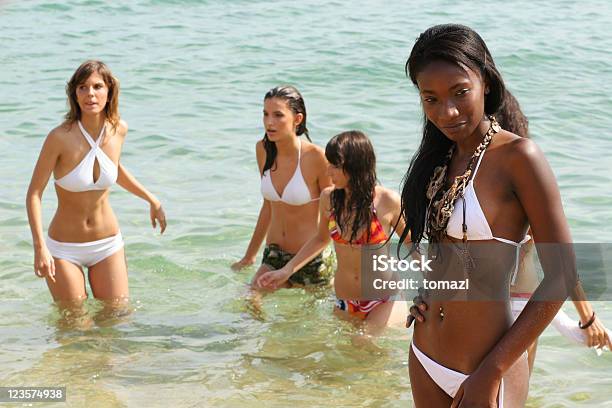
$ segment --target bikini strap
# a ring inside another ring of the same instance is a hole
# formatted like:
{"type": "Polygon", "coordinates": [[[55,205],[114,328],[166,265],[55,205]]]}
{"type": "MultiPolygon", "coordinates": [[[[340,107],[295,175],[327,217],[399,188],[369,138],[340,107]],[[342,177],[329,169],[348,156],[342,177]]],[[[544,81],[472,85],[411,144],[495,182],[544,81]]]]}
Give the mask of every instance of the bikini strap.
{"type": "Polygon", "coordinates": [[[85,138],[92,148],[101,146],[100,145],[100,143],[105,132],[106,123],[104,123],[97,140],[95,142],[83,126],[80,120],[77,122],[82,134],[85,138]]]}
{"type": "Polygon", "coordinates": [[[463,235],[462,239],[465,244],[467,240],[467,234],[466,213],[466,204],[464,195],[464,191],[461,195],[462,205],[462,231],[463,235]]]}
{"type": "Polygon", "coordinates": [[[484,149],[481,153],[479,158],[478,159],[476,166],[474,170],[473,175],[471,178],[472,182],[475,179],[476,175],[482,160],[486,151],[486,149],[484,149]]]}
{"type": "Polygon", "coordinates": [[[298,170],[302,171],[300,169],[301,152],[302,142],[300,137],[298,136],[299,143],[298,154],[298,170]]]}

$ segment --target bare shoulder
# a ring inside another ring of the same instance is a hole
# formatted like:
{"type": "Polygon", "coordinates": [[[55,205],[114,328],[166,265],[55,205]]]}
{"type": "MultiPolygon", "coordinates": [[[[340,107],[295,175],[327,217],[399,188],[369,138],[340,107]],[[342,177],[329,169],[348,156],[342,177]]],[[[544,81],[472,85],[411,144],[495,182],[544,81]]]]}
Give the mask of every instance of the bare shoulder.
{"type": "Polygon", "coordinates": [[[380,197],[381,202],[390,207],[400,206],[400,197],[398,193],[388,188],[384,187],[380,185],[375,186],[376,195],[380,197]]]}
{"type": "Polygon", "coordinates": [[[520,155],[531,152],[539,151],[534,141],[528,138],[522,137],[507,131],[503,130],[494,136],[491,146],[493,149],[498,150],[506,157],[513,155],[520,155]]]}
{"type": "Polygon", "coordinates": [[[45,143],[52,147],[58,147],[60,148],[70,143],[71,137],[72,137],[71,132],[73,132],[74,126],[68,122],[64,122],[59,125],[50,131],[46,139],[45,143]]]}
{"type": "Polygon", "coordinates": [[[265,148],[263,142],[263,140],[260,140],[256,142],[255,150],[256,152],[256,156],[258,160],[259,162],[259,160],[264,158],[266,153],[265,152],[265,148]]]}
{"type": "Polygon", "coordinates": [[[322,200],[325,199],[329,201],[331,196],[331,194],[334,189],[333,185],[328,187],[324,188],[321,192],[321,196],[320,196],[322,200]]]}
{"type": "Polygon", "coordinates": [[[333,186],[330,186],[325,188],[321,191],[320,198],[320,205],[327,209],[328,211],[331,207],[330,203],[331,201],[331,193],[333,192],[334,188],[333,186]]]}
{"type": "Polygon", "coordinates": [[[55,141],[59,142],[62,138],[65,138],[65,136],[70,130],[69,125],[65,124],[67,123],[62,123],[50,131],[47,136],[47,139],[51,141],[55,141]]]}
{"type": "Polygon", "coordinates": [[[522,138],[518,138],[510,141],[503,147],[503,157],[507,159],[505,161],[511,170],[515,171],[529,167],[533,164],[544,160],[544,155],[542,151],[534,141],[526,138],[522,138]]]}
{"type": "Polygon", "coordinates": [[[527,139],[505,130],[501,130],[501,131],[497,133],[493,136],[491,144],[489,148],[492,149],[503,149],[507,148],[514,142],[523,139],[527,139]]]}
{"type": "Polygon", "coordinates": [[[387,214],[394,219],[400,211],[401,206],[401,202],[399,194],[392,190],[382,186],[377,185],[375,189],[378,200],[376,204],[376,209],[379,214],[387,214]]]}
{"type": "Polygon", "coordinates": [[[523,167],[528,162],[535,160],[540,160],[544,157],[542,152],[534,141],[528,138],[521,137],[507,131],[503,131],[494,136],[491,148],[498,153],[499,162],[506,165],[508,169],[515,171],[519,168],[523,167]]]}
{"type": "Polygon", "coordinates": [[[117,133],[120,137],[125,138],[127,135],[128,130],[128,126],[127,122],[122,119],[120,119],[118,124],[117,127],[117,133]]]}
{"type": "Polygon", "coordinates": [[[501,153],[503,158],[501,161],[502,170],[508,177],[516,190],[518,186],[525,185],[525,182],[530,180],[555,184],[555,179],[551,168],[542,151],[534,141],[526,138],[518,138],[509,142],[501,153]]]}
{"type": "Polygon", "coordinates": [[[538,146],[533,140],[526,138],[519,138],[509,143],[509,147],[511,147],[511,152],[508,152],[513,156],[525,159],[533,157],[538,157],[544,154],[538,146]]]}
{"type": "Polygon", "coordinates": [[[264,152],[263,139],[261,139],[256,142],[256,153],[264,152]]]}
{"type": "Polygon", "coordinates": [[[263,169],[265,162],[266,154],[265,149],[263,144],[263,140],[258,140],[255,147],[256,153],[256,160],[261,174],[263,169]]]}
{"type": "Polygon", "coordinates": [[[312,143],[305,139],[302,139],[302,156],[305,160],[310,161],[318,165],[323,164],[328,162],[326,161],[324,149],[317,145],[312,143]]]}

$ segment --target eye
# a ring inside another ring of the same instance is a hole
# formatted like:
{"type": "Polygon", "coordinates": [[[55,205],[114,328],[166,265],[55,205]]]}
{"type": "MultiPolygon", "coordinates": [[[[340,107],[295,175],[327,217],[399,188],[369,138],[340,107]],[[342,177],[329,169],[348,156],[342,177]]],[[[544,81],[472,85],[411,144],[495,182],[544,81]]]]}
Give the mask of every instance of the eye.
{"type": "Polygon", "coordinates": [[[467,95],[470,91],[470,89],[466,88],[459,90],[457,93],[458,96],[463,96],[467,95]]]}
{"type": "Polygon", "coordinates": [[[95,89],[99,89],[103,88],[103,85],[101,84],[96,84],[95,87],[95,89]]]}
{"type": "Polygon", "coordinates": [[[436,99],[434,97],[430,96],[426,96],[422,98],[422,101],[429,104],[432,104],[436,102],[436,99]]]}
{"type": "Polygon", "coordinates": [[[284,117],[284,114],[279,112],[278,111],[275,115],[275,117],[280,118],[284,117]]]}

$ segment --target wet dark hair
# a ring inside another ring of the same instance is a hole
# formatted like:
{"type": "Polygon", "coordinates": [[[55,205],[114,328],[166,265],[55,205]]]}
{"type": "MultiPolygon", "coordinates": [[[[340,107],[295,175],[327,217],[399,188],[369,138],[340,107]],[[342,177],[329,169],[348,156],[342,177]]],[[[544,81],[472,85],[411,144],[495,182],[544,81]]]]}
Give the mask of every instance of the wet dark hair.
{"type": "Polygon", "coordinates": [[[351,130],[336,135],[326,144],[325,155],[330,164],[343,170],[348,176],[348,186],[350,193],[348,200],[345,189],[334,189],[331,194],[331,208],[334,213],[340,231],[347,231],[346,226],[351,224],[351,231],[349,242],[355,241],[358,237],[358,233],[366,227],[367,241],[370,237],[370,227],[372,216],[371,206],[373,203],[375,188],[377,182],[376,169],[376,159],[373,147],[368,137],[361,131],[351,130]]]}
{"type": "Polygon", "coordinates": [[[514,96],[506,89],[506,97],[505,97],[502,105],[495,115],[498,122],[503,129],[524,138],[529,138],[528,125],[529,123],[527,118],[522,111],[518,102],[514,96]]]}
{"type": "MultiPolygon", "coordinates": [[[[301,113],[304,116],[302,122],[297,126],[296,133],[299,136],[304,134],[310,142],[311,141],[306,124],[307,115],[304,100],[301,94],[295,87],[288,85],[278,86],[269,90],[264,97],[264,101],[271,98],[278,98],[286,101],[290,110],[295,114],[301,113]]],[[[266,154],[266,160],[264,165],[263,172],[269,169],[274,165],[277,153],[276,143],[269,140],[267,133],[265,133],[263,140],[263,144],[266,154]]]]}
{"type": "MultiPolygon", "coordinates": [[[[484,112],[488,115],[496,115],[501,127],[526,138],[528,121],[521,111],[517,101],[506,88],[503,80],[483,39],[473,30],[466,26],[454,24],[435,25],[421,33],[413,47],[404,69],[416,87],[417,85],[417,76],[433,61],[445,61],[458,66],[464,69],[468,68],[478,73],[489,88],[489,92],[485,95],[484,112]]],[[[406,239],[410,232],[414,250],[425,236],[426,211],[428,203],[426,196],[426,189],[435,168],[442,164],[453,143],[424,115],[423,136],[419,147],[412,159],[404,178],[401,196],[401,212],[406,222],[406,227],[400,238],[400,243],[406,239]]]]}

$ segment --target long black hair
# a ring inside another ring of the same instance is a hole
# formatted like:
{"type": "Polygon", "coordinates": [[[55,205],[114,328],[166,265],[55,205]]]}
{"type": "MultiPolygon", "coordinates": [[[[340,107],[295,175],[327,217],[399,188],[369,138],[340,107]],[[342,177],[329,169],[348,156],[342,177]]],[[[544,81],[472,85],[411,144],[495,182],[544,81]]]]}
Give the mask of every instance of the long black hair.
{"type": "MultiPolygon", "coordinates": [[[[303,119],[297,127],[296,132],[297,136],[304,134],[310,142],[311,141],[306,124],[307,115],[304,100],[301,94],[295,87],[288,85],[278,86],[271,89],[265,94],[264,101],[271,98],[278,98],[286,101],[290,110],[292,111],[294,115],[300,113],[303,115],[303,119]]],[[[276,143],[269,140],[267,133],[264,133],[263,144],[266,154],[266,160],[264,165],[263,172],[269,169],[274,165],[277,153],[276,143]]]]}
{"type": "Polygon", "coordinates": [[[338,134],[331,139],[326,146],[325,151],[326,158],[330,164],[343,170],[348,176],[348,186],[350,193],[348,197],[344,189],[334,189],[331,194],[331,207],[340,231],[345,231],[347,225],[351,225],[350,243],[357,239],[359,231],[366,227],[366,241],[370,239],[370,226],[372,218],[372,209],[375,187],[377,182],[376,169],[376,159],[373,147],[369,139],[363,132],[352,130],[338,134]]]}
{"type": "MultiPolygon", "coordinates": [[[[489,88],[489,92],[485,95],[484,112],[488,115],[498,115],[501,127],[527,137],[527,120],[521,111],[517,101],[506,88],[503,80],[483,39],[473,30],[466,26],[454,24],[435,25],[421,33],[413,47],[404,69],[415,86],[417,86],[417,76],[432,62],[441,60],[457,65],[463,69],[467,68],[479,73],[489,88]]],[[[401,211],[406,223],[406,227],[400,238],[400,243],[404,241],[410,232],[414,250],[425,236],[425,220],[428,201],[426,197],[426,189],[435,168],[442,164],[453,143],[424,115],[423,136],[419,147],[412,159],[403,181],[401,197],[401,211]]]]}

